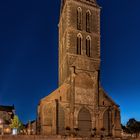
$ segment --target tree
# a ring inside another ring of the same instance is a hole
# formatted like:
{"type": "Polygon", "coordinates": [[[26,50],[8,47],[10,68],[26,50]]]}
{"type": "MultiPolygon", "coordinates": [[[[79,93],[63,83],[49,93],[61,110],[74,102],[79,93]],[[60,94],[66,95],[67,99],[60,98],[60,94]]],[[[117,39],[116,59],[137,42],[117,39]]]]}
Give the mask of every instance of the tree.
{"type": "Polygon", "coordinates": [[[126,128],[128,129],[126,129],[129,134],[130,132],[131,136],[132,134],[136,134],[136,136],[137,138],[140,132],[140,122],[135,120],[136,119],[132,118],[130,119],[129,120],[126,125],[126,128]]]}
{"type": "Polygon", "coordinates": [[[125,125],[121,124],[121,125],[123,132],[130,134],[130,131],[129,130],[125,125]]]}
{"type": "Polygon", "coordinates": [[[22,126],[23,126],[17,115],[14,115],[14,117],[11,121],[10,127],[15,131],[16,131],[15,134],[17,134],[17,132],[21,130],[22,126]]]}

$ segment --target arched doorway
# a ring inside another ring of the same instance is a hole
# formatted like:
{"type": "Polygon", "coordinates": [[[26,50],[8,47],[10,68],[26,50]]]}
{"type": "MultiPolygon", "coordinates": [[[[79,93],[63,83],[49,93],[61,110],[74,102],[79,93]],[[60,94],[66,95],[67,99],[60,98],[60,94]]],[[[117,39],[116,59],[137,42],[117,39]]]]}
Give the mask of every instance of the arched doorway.
{"type": "Polygon", "coordinates": [[[112,130],[111,125],[111,116],[109,108],[108,111],[107,109],[104,113],[103,120],[103,126],[105,129],[105,133],[106,137],[107,135],[111,135],[112,133],[112,132],[111,128],[112,130]]]}
{"type": "Polygon", "coordinates": [[[78,118],[78,122],[79,134],[83,136],[87,136],[91,134],[92,123],[91,122],[91,115],[89,111],[85,108],[82,108],[79,113],[78,118]]]}

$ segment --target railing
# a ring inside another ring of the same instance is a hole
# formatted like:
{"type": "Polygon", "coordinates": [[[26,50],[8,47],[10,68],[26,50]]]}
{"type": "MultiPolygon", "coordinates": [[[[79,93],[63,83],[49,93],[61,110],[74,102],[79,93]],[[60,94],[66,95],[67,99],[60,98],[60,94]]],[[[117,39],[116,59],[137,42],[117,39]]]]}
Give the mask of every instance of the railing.
{"type": "MultiPolygon", "coordinates": [[[[125,140],[123,139],[117,138],[119,139],[115,138],[102,138],[98,137],[92,138],[81,138],[75,137],[77,138],[67,137],[56,136],[52,136],[38,135],[19,135],[15,136],[9,135],[1,135],[0,138],[0,140],[125,140]]],[[[127,140],[131,140],[129,139],[124,139],[127,140]]]]}

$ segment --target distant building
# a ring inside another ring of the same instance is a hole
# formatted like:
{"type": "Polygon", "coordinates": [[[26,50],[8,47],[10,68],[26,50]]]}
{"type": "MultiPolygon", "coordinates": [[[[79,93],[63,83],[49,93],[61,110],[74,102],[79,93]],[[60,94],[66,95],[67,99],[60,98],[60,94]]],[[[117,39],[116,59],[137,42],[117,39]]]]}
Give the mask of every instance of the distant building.
{"type": "Polygon", "coordinates": [[[36,133],[36,120],[32,120],[34,121],[29,121],[27,125],[26,126],[26,134],[29,135],[35,135],[36,133]]]}
{"type": "Polygon", "coordinates": [[[14,116],[15,112],[15,108],[13,104],[13,106],[6,106],[0,105],[0,134],[10,134],[11,133],[11,129],[9,125],[11,124],[11,120],[14,116]]]}
{"type": "Polygon", "coordinates": [[[100,61],[101,63],[100,54],[100,8],[95,0],[62,0],[61,4],[61,8],[59,26],[59,88],[46,97],[41,100],[38,107],[38,133],[46,135],[65,135],[66,129],[72,133],[76,130],[80,136],[90,136],[93,130],[95,134],[100,136],[100,135],[117,137],[121,137],[121,132],[120,111],[119,107],[108,95],[103,89],[100,83],[100,61]]]}

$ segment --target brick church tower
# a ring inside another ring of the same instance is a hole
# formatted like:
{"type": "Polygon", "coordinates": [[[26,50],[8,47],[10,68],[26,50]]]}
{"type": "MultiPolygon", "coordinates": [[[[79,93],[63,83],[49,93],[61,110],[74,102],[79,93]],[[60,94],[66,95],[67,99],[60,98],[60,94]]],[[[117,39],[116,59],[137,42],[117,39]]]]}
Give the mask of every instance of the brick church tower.
{"type": "Polygon", "coordinates": [[[51,135],[58,135],[56,134],[64,135],[67,127],[70,129],[70,133],[75,133],[75,130],[78,130],[78,136],[90,136],[93,130],[96,131],[96,135],[100,135],[104,129],[104,135],[107,136],[121,137],[120,112],[119,107],[104,91],[100,85],[99,77],[100,69],[100,8],[95,0],[62,0],[61,5],[59,27],[59,88],[49,95],[41,100],[38,109],[38,132],[42,134],[51,135]]]}

